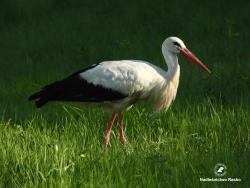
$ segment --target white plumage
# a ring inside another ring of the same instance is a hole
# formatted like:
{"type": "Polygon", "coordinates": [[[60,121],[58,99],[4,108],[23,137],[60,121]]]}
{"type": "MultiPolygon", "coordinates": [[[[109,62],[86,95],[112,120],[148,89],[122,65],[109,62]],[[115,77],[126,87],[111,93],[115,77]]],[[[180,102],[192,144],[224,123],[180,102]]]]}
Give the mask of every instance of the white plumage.
{"type": "Polygon", "coordinates": [[[106,103],[101,103],[115,111],[120,111],[131,106],[135,102],[142,99],[150,99],[158,110],[164,107],[168,107],[175,96],[177,91],[179,76],[179,72],[176,72],[174,79],[167,79],[167,73],[154,65],[144,61],[134,60],[121,60],[119,61],[106,61],[101,63],[97,66],[82,73],[80,73],[80,77],[95,85],[99,85],[112,90],[120,92],[128,97],[118,101],[106,101],[106,103]]]}
{"type": "Polygon", "coordinates": [[[37,107],[40,107],[50,101],[66,101],[79,102],[82,104],[93,104],[105,107],[110,109],[113,111],[112,118],[107,129],[105,139],[105,147],[108,146],[111,129],[118,114],[120,139],[122,143],[125,143],[125,137],[121,111],[130,107],[139,100],[146,100],[152,103],[156,110],[167,109],[171,104],[175,98],[177,92],[179,81],[180,71],[180,67],[178,63],[178,55],[181,54],[195,63],[206,71],[210,73],[210,71],[197,57],[188,50],[182,40],[176,37],[169,37],[162,43],[162,52],[168,67],[167,72],[158,67],[146,61],[134,60],[105,61],[87,68],[72,75],[61,81],[56,82],[44,87],[42,90],[34,94],[30,97],[30,100],[36,100],[37,107]]]}

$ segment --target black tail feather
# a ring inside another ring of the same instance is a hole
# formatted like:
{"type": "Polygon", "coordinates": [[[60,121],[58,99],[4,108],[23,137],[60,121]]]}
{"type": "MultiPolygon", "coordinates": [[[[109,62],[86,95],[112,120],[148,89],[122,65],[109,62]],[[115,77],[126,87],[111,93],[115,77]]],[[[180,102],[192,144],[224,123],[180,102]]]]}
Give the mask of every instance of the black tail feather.
{"type": "Polygon", "coordinates": [[[31,95],[28,99],[30,101],[40,98],[42,94],[42,91],[38,91],[40,92],[37,92],[31,95]]]}
{"type": "MultiPolygon", "coordinates": [[[[103,86],[91,83],[86,80],[79,75],[80,71],[75,73],[63,80],[57,81],[46,86],[42,88],[42,90],[35,93],[28,98],[30,101],[34,99],[36,107],[40,108],[48,102],[51,101],[60,101],[83,102],[95,102],[102,103],[100,102],[119,100],[127,97],[127,95],[115,90],[107,88],[103,86]]],[[[90,68],[96,67],[95,65],[90,68]]]]}
{"type": "Polygon", "coordinates": [[[31,95],[28,99],[30,101],[35,100],[35,104],[37,108],[39,108],[46,104],[50,100],[52,99],[54,95],[57,91],[58,88],[57,85],[59,82],[54,82],[54,83],[47,85],[46,86],[42,88],[42,90],[35,93],[31,95]]]}
{"type": "Polygon", "coordinates": [[[37,108],[39,108],[46,104],[49,100],[48,97],[48,92],[46,90],[42,90],[40,91],[35,93],[28,98],[29,101],[35,100],[35,104],[37,108]]]}
{"type": "Polygon", "coordinates": [[[49,101],[42,98],[38,99],[40,100],[35,101],[35,104],[37,108],[39,108],[46,104],[46,103],[49,101]]]}

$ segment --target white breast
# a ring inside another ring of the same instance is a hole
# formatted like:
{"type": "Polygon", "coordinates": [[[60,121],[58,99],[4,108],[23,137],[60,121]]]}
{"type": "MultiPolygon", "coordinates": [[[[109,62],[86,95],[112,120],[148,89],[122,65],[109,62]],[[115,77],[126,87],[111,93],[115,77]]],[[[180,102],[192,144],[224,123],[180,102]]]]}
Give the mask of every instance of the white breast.
{"type": "Polygon", "coordinates": [[[171,104],[175,99],[176,96],[179,83],[180,69],[178,63],[175,68],[175,70],[174,74],[170,77],[167,76],[165,80],[164,84],[156,86],[159,88],[155,88],[152,93],[151,97],[152,103],[153,103],[155,108],[157,111],[162,110],[167,110],[171,104]]]}

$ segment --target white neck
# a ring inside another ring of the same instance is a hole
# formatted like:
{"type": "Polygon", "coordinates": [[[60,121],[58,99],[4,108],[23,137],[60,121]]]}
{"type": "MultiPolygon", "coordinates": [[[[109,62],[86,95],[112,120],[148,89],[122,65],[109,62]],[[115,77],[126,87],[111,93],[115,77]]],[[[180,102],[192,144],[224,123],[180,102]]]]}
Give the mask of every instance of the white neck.
{"type": "Polygon", "coordinates": [[[155,104],[155,108],[158,110],[163,109],[167,109],[171,104],[175,98],[177,92],[179,81],[180,72],[180,68],[178,62],[178,58],[176,54],[169,52],[166,48],[162,48],[162,52],[165,60],[168,66],[168,71],[165,73],[164,78],[165,76],[165,81],[163,85],[160,86],[160,89],[157,89],[155,95],[154,94],[155,104]]]}
{"type": "MultiPolygon", "coordinates": [[[[176,78],[179,82],[180,68],[178,62],[178,58],[177,54],[170,52],[167,50],[165,49],[167,48],[162,48],[162,51],[163,55],[168,67],[168,70],[166,74],[166,78],[170,80],[176,80],[176,78]]],[[[178,88],[178,84],[177,82],[177,86],[178,88]]]]}

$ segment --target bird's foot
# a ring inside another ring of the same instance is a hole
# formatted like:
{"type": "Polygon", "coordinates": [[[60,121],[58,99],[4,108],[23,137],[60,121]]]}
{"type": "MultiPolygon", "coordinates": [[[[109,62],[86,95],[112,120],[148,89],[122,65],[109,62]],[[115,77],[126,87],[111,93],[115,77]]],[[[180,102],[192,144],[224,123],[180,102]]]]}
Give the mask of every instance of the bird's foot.
{"type": "Polygon", "coordinates": [[[104,149],[106,150],[108,146],[110,139],[110,133],[112,132],[107,132],[105,136],[105,142],[104,149]]]}
{"type": "Polygon", "coordinates": [[[120,138],[120,140],[121,144],[125,145],[127,142],[126,138],[120,138]]]}
{"type": "Polygon", "coordinates": [[[120,127],[119,132],[120,136],[120,140],[121,144],[124,144],[122,145],[126,144],[126,139],[124,129],[121,129],[120,127]]]}

